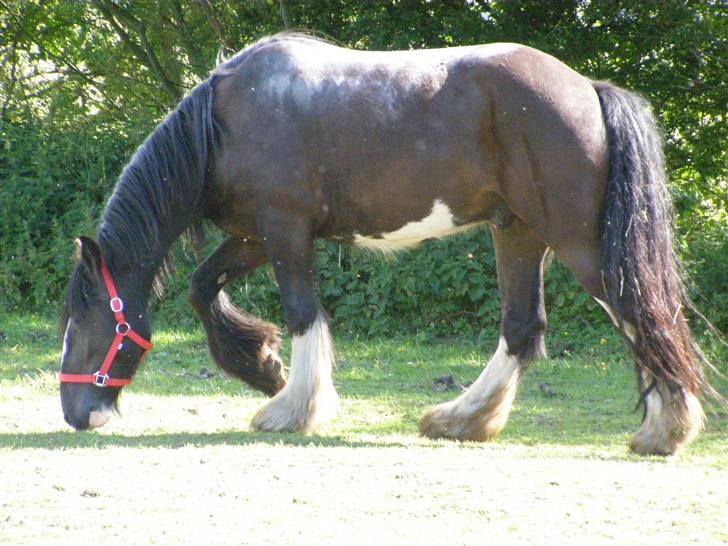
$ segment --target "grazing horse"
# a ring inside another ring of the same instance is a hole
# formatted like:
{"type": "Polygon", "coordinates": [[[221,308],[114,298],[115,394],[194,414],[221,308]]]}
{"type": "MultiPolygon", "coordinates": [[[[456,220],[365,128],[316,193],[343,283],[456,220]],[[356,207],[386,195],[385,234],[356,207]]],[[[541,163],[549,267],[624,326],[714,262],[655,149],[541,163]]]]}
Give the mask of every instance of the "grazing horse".
{"type": "Polygon", "coordinates": [[[659,134],[648,102],[609,83],[590,81],[551,56],[526,46],[508,43],[416,51],[378,52],[348,50],[298,33],[264,38],[216,68],[150,135],[123,171],[104,212],[95,240],[81,237],[79,259],[66,297],[60,398],[67,422],[79,430],[105,424],[120,392],[151,345],[147,300],[172,243],[183,233],[209,220],[229,235],[192,276],[190,301],[205,327],[212,356],[223,369],[272,397],[252,419],[254,430],[314,432],[335,414],[338,398],[332,380],[334,350],[326,319],[316,300],[313,244],[316,237],[389,253],[487,223],[494,239],[502,314],[501,334],[497,350],[475,383],[458,398],[429,410],[420,421],[420,432],[428,437],[484,441],[497,436],[506,423],[521,375],[530,361],[545,356],[544,257],[550,247],[607,312],[634,354],[645,417],[630,446],[637,453],[673,454],[693,439],[703,424],[700,395],[707,386],[683,311],[685,296],[671,237],[672,213],[659,134]],[[279,285],[286,326],[293,340],[289,377],[285,379],[279,355],[279,329],[237,310],[223,291],[224,285],[269,261],[279,285]]]}

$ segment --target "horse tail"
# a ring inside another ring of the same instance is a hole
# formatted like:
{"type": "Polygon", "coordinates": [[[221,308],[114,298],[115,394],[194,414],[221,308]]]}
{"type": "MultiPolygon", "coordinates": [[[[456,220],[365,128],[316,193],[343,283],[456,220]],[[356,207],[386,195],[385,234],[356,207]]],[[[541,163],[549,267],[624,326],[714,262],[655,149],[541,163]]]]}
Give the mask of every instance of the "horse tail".
{"type": "Polygon", "coordinates": [[[601,225],[602,248],[601,253],[602,280],[613,318],[628,340],[637,362],[642,403],[659,381],[663,381],[676,400],[685,404],[689,395],[697,396],[710,389],[701,369],[702,353],[692,337],[684,312],[689,303],[675,251],[672,232],[674,213],[666,182],[667,177],[661,137],[655,117],[648,102],[644,98],[605,82],[592,82],[600,100],[607,131],[609,170],[607,190],[601,225]]]}

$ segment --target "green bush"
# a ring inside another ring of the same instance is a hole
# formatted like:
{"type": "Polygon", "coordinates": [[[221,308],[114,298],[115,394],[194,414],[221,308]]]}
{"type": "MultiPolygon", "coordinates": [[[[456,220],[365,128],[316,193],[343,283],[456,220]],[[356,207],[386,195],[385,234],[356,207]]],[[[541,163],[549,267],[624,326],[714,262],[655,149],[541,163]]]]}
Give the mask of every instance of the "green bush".
{"type": "MultiPolygon", "coordinates": [[[[59,308],[73,261],[73,239],[81,234],[93,234],[116,175],[132,152],[118,136],[98,134],[93,127],[80,127],[73,131],[46,132],[34,126],[15,126],[5,131],[3,146],[6,152],[0,164],[0,234],[0,305],[7,310],[38,311],[59,308]]],[[[480,228],[448,240],[428,242],[418,249],[389,256],[325,242],[317,243],[318,292],[323,308],[329,313],[338,332],[369,336],[418,333],[429,336],[492,336],[499,326],[500,306],[495,273],[495,258],[488,229],[480,228]]],[[[699,222],[683,220],[679,227],[685,234],[678,239],[691,282],[691,293],[699,308],[722,330],[728,325],[728,229],[714,210],[704,209],[701,217],[693,211],[682,218],[699,218],[699,222]]],[[[555,260],[546,278],[546,303],[551,323],[574,331],[590,323],[605,328],[607,320],[562,264],[555,260]]],[[[234,300],[246,311],[282,324],[279,296],[270,268],[265,266],[229,288],[234,300]]],[[[189,279],[196,263],[183,245],[175,246],[177,269],[167,283],[165,300],[153,304],[159,318],[191,325],[195,319],[186,301],[189,279]]],[[[212,231],[208,252],[222,239],[212,231]]]]}
{"type": "Polygon", "coordinates": [[[122,165],[122,148],[112,135],[100,135],[92,128],[79,128],[73,131],[53,131],[44,126],[28,123],[24,125],[5,126],[0,142],[5,152],[0,161],[0,303],[5,310],[36,311],[60,304],[66,280],[71,270],[74,250],[73,241],[79,234],[93,234],[104,203],[111,191],[114,180],[122,165]]]}
{"type": "MultiPolygon", "coordinates": [[[[495,271],[495,256],[487,228],[479,229],[445,240],[427,242],[417,249],[388,256],[322,241],[316,243],[319,299],[324,310],[328,312],[338,333],[366,336],[410,335],[417,334],[433,337],[467,336],[492,338],[500,326],[500,304],[495,271]]],[[[546,277],[546,303],[552,322],[576,330],[586,325],[606,327],[607,320],[562,264],[555,260],[546,277]]],[[[264,266],[245,278],[232,283],[228,290],[237,304],[246,311],[278,323],[283,323],[278,291],[270,266],[264,266]]],[[[156,305],[157,318],[179,324],[190,324],[194,322],[189,305],[185,301],[189,277],[195,265],[190,255],[177,247],[175,272],[167,283],[167,296],[156,305]]],[[[208,246],[211,251],[219,237],[213,237],[214,241],[208,246]]]]}
{"type": "MultiPolygon", "coordinates": [[[[523,42],[553,54],[581,73],[596,79],[607,79],[648,96],[665,131],[667,155],[678,212],[678,246],[689,277],[691,298],[718,328],[728,331],[728,190],[725,109],[725,29],[718,2],[543,2],[539,0],[435,2],[420,0],[373,2],[322,0],[318,2],[189,2],[163,3],[147,1],[109,3],[117,17],[96,2],[10,0],[0,12],[0,37],[4,47],[0,73],[0,303],[4,310],[36,311],[59,307],[72,265],[73,239],[80,234],[92,235],[118,173],[135,148],[184,92],[207,75],[218,48],[234,50],[287,26],[318,29],[356,48],[406,49],[502,41],[523,42]]],[[[493,252],[487,230],[479,230],[451,240],[426,243],[421,249],[389,259],[325,242],[317,245],[320,299],[340,332],[382,335],[421,333],[436,336],[491,334],[498,327],[499,313],[493,252]]],[[[546,300],[551,322],[577,332],[591,323],[604,328],[608,321],[560,263],[555,262],[546,279],[546,300]]],[[[246,310],[281,323],[280,303],[270,269],[265,267],[230,288],[235,300],[246,310]]],[[[159,317],[177,321],[194,321],[186,301],[188,279],[196,264],[180,244],[175,247],[178,268],[168,283],[166,300],[153,304],[159,317]]]]}

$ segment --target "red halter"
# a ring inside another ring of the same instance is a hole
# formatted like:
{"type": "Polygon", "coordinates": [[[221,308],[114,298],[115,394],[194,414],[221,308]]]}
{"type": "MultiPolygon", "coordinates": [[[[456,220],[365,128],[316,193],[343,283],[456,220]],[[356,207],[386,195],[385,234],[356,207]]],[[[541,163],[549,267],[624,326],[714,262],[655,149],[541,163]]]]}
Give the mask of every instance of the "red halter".
{"type": "Polygon", "coordinates": [[[109,303],[117,322],[115,330],[116,334],[98,372],[91,374],[76,374],[60,373],[60,382],[77,383],[89,383],[101,387],[122,387],[131,383],[131,377],[126,379],[120,378],[111,378],[109,374],[117,353],[121,350],[124,338],[127,337],[137,345],[144,350],[140,362],[141,363],[154,345],[134,331],[126,320],[123,312],[124,304],[122,300],[118,295],[115,285],[105,262],[102,257],[101,268],[103,277],[110,299],[109,303]]]}

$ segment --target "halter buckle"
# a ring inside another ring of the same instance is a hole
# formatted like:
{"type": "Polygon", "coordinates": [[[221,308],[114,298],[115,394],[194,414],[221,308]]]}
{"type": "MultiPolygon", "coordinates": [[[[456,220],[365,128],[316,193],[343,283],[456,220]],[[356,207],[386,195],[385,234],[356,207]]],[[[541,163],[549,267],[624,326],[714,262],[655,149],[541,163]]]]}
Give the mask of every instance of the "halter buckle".
{"type": "Polygon", "coordinates": [[[110,378],[108,374],[102,374],[99,372],[93,373],[93,385],[100,387],[106,387],[108,382],[110,378]]]}

